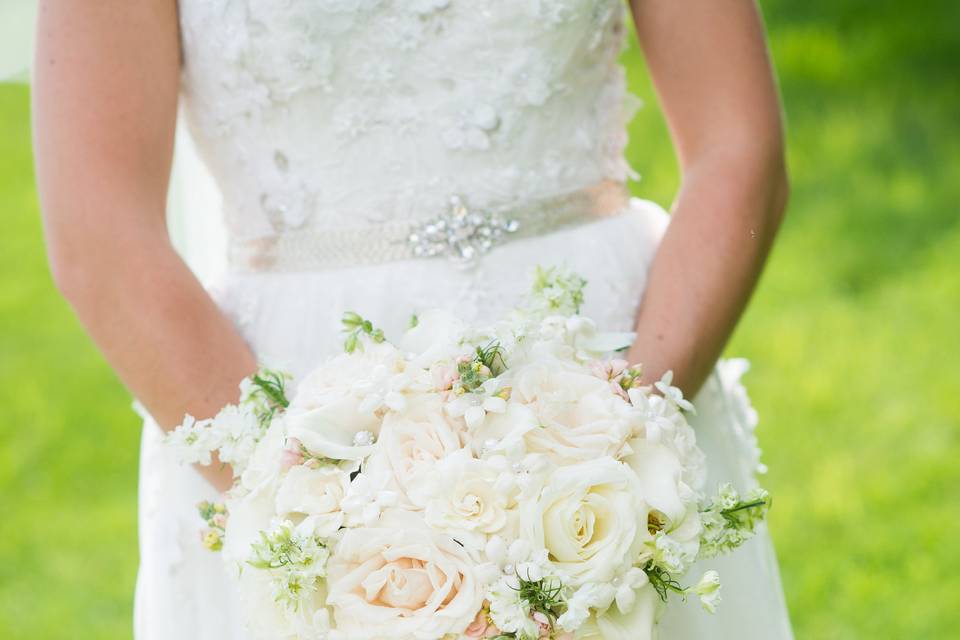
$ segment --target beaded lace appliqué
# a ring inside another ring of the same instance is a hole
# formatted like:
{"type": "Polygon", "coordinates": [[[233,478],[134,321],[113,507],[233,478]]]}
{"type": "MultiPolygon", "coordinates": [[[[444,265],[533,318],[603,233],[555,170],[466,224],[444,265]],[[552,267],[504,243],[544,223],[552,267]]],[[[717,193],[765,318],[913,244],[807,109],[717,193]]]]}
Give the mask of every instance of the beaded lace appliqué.
{"type": "Polygon", "coordinates": [[[197,145],[223,191],[225,216],[231,238],[249,239],[300,230],[314,232],[376,224],[399,218],[424,220],[424,211],[439,211],[456,193],[475,203],[542,198],[609,180],[622,182],[630,173],[622,158],[626,117],[623,72],[617,60],[623,37],[623,4],[617,0],[330,0],[181,0],[185,108],[197,145]],[[370,219],[349,218],[356,211],[370,212],[370,219]]]}

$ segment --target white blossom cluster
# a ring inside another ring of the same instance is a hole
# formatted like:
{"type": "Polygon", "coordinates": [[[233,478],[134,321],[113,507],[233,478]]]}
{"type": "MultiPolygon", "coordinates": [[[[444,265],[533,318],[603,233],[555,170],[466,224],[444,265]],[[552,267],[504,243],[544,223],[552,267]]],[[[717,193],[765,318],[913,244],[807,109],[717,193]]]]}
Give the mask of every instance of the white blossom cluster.
{"type": "Polygon", "coordinates": [[[762,489],[751,490],[745,497],[741,496],[731,484],[724,484],[719,488],[717,496],[712,500],[708,508],[702,511],[701,516],[703,530],[701,534],[700,556],[708,558],[727,553],[740,546],[754,535],[756,528],[763,520],[770,505],[769,493],[762,489]]]}
{"type": "Polygon", "coordinates": [[[703,498],[705,463],[685,414],[694,409],[667,375],[653,385],[643,386],[640,368],[605,356],[630,344],[632,334],[602,334],[592,321],[577,314],[582,298],[583,279],[559,270],[539,270],[530,303],[491,328],[477,329],[442,311],[425,312],[395,345],[356,314],[349,315],[350,351],[322,363],[300,382],[288,403],[279,384],[266,385],[262,409],[228,407],[210,422],[188,419],[170,438],[190,462],[209,463],[211,449],[236,470],[222,554],[237,571],[251,628],[263,638],[325,638],[330,640],[504,638],[535,640],[592,637],[619,640],[651,638],[661,603],[670,592],[698,596],[711,612],[719,600],[720,577],[711,570],[692,588],[678,582],[695,560],[738,545],[763,516],[768,499],[760,493],[743,500],[726,486],[714,501],[703,498]]]}
{"type": "MultiPolygon", "coordinates": [[[[242,474],[258,442],[269,427],[275,410],[263,389],[254,380],[263,381],[260,375],[244,380],[240,386],[240,402],[236,405],[226,405],[213,419],[197,420],[192,416],[187,415],[182,423],[166,437],[167,444],[177,450],[182,461],[196,464],[211,465],[212,453],[216,450],[220,462],[231,466],[236,477],[242,474]]],[[[266,376],[282,383],[283,375],[267,371],[266,376]]]]}

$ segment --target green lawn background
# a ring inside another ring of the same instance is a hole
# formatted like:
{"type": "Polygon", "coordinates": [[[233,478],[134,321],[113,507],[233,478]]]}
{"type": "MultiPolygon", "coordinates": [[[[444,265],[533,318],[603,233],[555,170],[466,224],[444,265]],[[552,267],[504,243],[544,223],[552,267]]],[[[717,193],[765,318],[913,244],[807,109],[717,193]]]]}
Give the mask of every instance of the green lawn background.
{"type": "MultiPolygon", "coordinates": [[[[765,482],[777,497],[770,523],[781,560],[785,588],[798,639],[960,637],[960,363],[960,26],[960,4],[946,0],[910,3],[891,0],[768,0],[763,3],[786,106],[793,191],[789,215],[761,286],[728,351],[754,361],[747,381],[762,418],[760,434],[770,472],[765,482]]],[[[140,428],[125,394],[53,288],[46,269],[31,168],[27,88],[0,85],[0,403],[4,418],[0,433],[0,638],[126,638],[131,636],[131,606],[136,567],[136,469],[140,428]]],[[[643,176],[634,193],[668,204],[677,185],[677,174],[662,118],[634,43],[624,54],[632,88],[647,104],[631,126],[630,161],[643,176]]]]}

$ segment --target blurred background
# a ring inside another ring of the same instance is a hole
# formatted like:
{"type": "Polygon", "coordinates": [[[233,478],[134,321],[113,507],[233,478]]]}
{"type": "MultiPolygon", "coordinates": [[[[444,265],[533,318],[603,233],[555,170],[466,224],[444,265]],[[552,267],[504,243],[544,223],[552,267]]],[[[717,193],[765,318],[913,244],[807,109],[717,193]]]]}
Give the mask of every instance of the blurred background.
{"type": "MultiPolygon", "coordinates": [[[[786,108],[793,190],[789,214],[762,283],[728,350],[754,362],[746,380],[762,419],[759,434],[770,471],[764,482],[776,496],[771,522],[796,635],[800,639],[957,637],[960,620],[960,228],[960,7],[954,0],[897,1],[893,0],[762,0],[786,108]]],[[[140,426],[129,399],[54,290],[46,266],[32,172],[27,86],[0,85],[0,407],[0,638],[129,638],[136,567],[136,476],[140,426]]],[[[677,173],[665,127],[635,41],[624,53],[632,89],[646,104],[631,126],[630,161],[642,175],[633,193],[668,205],[678,184],[677,173]]]]}

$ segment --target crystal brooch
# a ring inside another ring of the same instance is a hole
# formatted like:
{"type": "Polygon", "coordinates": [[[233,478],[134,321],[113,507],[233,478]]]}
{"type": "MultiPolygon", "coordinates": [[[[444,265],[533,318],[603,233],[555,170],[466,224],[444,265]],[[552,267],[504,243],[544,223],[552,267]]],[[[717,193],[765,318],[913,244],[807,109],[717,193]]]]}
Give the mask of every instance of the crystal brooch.
{"type": "Polygon", "coordinates": [[[409,234],[408,243],[416,257],[429,257],[444,256],[456,262],[469,264],[498,244],[505,236],[517,232],[520,226],[519,221],[506,218],[494,212],[471,210],[459,196],[453,196],[450,200],[449,208],[445,214],[416,225],[409,234]]]}

